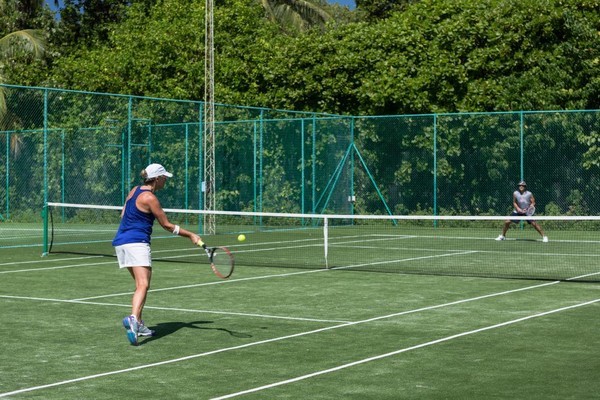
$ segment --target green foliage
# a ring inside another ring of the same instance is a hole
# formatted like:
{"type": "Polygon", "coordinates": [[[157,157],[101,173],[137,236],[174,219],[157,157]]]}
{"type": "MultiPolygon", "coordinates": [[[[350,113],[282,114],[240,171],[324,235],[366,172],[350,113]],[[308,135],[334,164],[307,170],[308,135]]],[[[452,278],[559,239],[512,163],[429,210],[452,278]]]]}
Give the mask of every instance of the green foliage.
{"type": "MultiPolygon", "coordinates": [[[[14,79],[18,79],[22,71],[21,66],[26,65],[40,66],[46,49],[46,42],[45,29],[30,29],[34,27],[49,27],[49,14],[43,10],[38,2],[20,2],[9,0],[0,2],[0,9],[3,17],[0,21],[0,83],[9,82],[14,79]]],[[[17,118],[9,112],[6,99],[6,91],[0,87],[0,130],[7,130],[13,127],[17,118]]],[[[22,145],[22,138],[17,135],[13,135],[10,140],[10,149],[17,156],[22,145]]]]}
{"type": "Polygon", "coordinates": [[[50,11],[42,6],[44,2],[36,1],[29,1],[25,2],[13,0],[2,0],[0,4],[0,45],[0,82],[17,82],[23,84],[35,84],[45,75],[47,42],[55,25],[50,11]]]}
{"type": "MultiPolygon", "coordinates": [[[[57,83],[80,89],[186,99],[201,99],[203,95],[204,69],[204,10],[202,2],[190,2],[179,0],[164,0],[151,9],[150,15],[146,15],[145,7],[134,5],[128,9],[127,17],[120,25],[114,25],[108,43],[91,50],[82,49],[59,60],[55,71],[57,83]]],[[[255,65],[256,50],[262,53],[268,50],[268,37],[272,35],[274,26],[261,24],[260,9],[248,0],[234,0],[216,7],[215,57],[218,68],[215,80],[217,88],[217,101],[224,103],[239,102],[247,97],[247,92],[256,89],[256,83],[252,76],[255,65]]]]}
{"type": "MultiPolygon", "coordinates": [[[[310,30],[293,38],[281,34],[279,27],[265,19],[261,5],[255,0],[228,0],[217,4],[215,10],[216,98],[218,102],[357,115],[383,115],[440,112],[551,109],[600,107],[598,66],[600,62],[600,6],[598,1],[558,0],[506,2],[498,0],[471,0],[400,2],[402,11],[389,14],[388,18],[370,22],[330,23],[325,31],[310,30]]],[[[102,25],[106,38],[60,56],[53,70],[52,84],[86,90],[201,100],[203,96],[204,59],[204,9],[202,1],[162,0],[153,5],[146,1],[134,1],[120,18],[102,25]]],[[[352,19],[334,8],[324,8],[346,22],[352,19]]],[[[70,37],[71,48],[77,47],[74,37],[70,37]]],[[[365,12],[358,9],[355,18],[365,12]]]]}
{"type": "Polygon", "coordinates": [[[356,0],[356,5],[358,9],[366,14],[368,19],[375,20],[386,18],[390,16],[393,12],[402,11],[410,4],[420,0],[356,0]]]}
{"type": "Polygon", "coordinates": [[[112,25],[120,23],[128,7],[134,3],[137,7],[147,11],[156,2],[154,0],[64,0],[60,12],[60,26],[54,37],[56,44],[62,48],[67,48],[70,46],[83,48],[106,42],[112,29],[112,25]]]}
{"type": "Polygon", "coordinates": [[[261,0],[261,3],[267,15],[271,21],[280,25],[282,30],[287,33],[296,34],[306,31],[313,27],[323,29],[326,23],[333,18],[326,10],[327,7],[319,1],[293,0],[261,0]]]}
{"type": "MultiPolygon", "coordinates": [[[[432,210],[430,181],[435,168],[440,209],[479,212],[505,212],[510,206],[510,190],[521,172],[532,183],[539,201],[545,205],[553,198],[560,212],[580,213],[589,210],[566,181],[586,190],[586,197],[599,195],[600,137],[596,115],[524,117],[526,163],[522,172],[520,164],[519,114],[460,117],[444,116],[444,112],[600,108],[600,0],[531,0],[513,1],[489,0],[428,0],[403,2],[401,11],[387,13],[385,19],[374,18],[346,23],[331,20],[325,30],[310,30],[293,37],[282,34],[280,27],[266,19],[262,5],[254,0],[224,0],[215,6],[216,100],[220,103],[247,105],[351,115],[409,115],[392,121],[365,122],[355,140],[372,172],[383,177],[381,193],[399,210],[432,210]],[[434,124],[429,113],[439,113],[438,125],[434,124]],[[437,160],[432,159],[434,134],[437,160]]],[[[85,19],[99,12],[98,24],[84,24],[88,32],[76,32],[65,10],[60,32],[70,32],[62,46],[53,48],[51,79],[45,80],[44,65],[17,63],[11,70],[11,79],[92,91],[200,100],[204,92],[204,1],[177,0],[137,1],[126,4],[116,0],[106,4],[114,11],[103,13],[100,5],[86,0],[85,19]],[[85,36],[84,47],[76,41],[85,36]]],[[[373,192],[367,174],[357,173],[357,190],[364,194],[355,205],[364,210],[376,209],[381,200],[373,192]]],[[[226,132],[231,147],[228,156],[244,151],[249,142],[234,142],[237,131],[226,132]]],[[[269,189],[272,200],[290,195],[288,188],[275,181],[269,189]]],[[[234,204],[244,195],[232,189],[222,201],[234,204]]],[[[284,152],[271,154],[277,168],[285,158],[284,152]]],[[[248,183],[249,177],[222,177],[232,182],[248,183]]],[[[347,14],[333,12],[345,21],[353,20],[347,14]]],[[[76,125],[78,114],[64,116],[76,125]]],[[[318,151],[330,151],[324,144],[318,151]]],[[[335,131],[328,131],[335,140],[335,131]]]]}
{"type": "Polygon", "coordinates": [[[372,24],[361,23],[345,25],[323,35],[312,33],[290,43],[268,64],[272,86],[279,88],[271,100],[277,106],[356,114],[397,114],[452,111],[481,111],[527,109],[595,108],[600,105],[598,97],[598,63],[600,47],[598,2],[525,0],[517,2],[459,0],[450,2],[429,0],[417,3],[383,21],[372,24]]]}

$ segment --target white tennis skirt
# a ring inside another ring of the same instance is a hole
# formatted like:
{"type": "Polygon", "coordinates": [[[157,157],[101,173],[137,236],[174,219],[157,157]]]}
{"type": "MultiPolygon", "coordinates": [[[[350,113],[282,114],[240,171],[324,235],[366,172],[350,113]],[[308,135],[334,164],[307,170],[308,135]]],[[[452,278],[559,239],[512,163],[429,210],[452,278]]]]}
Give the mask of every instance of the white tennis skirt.
{"type": "Polygon", "coordinates": [[[115,247],[117,257],[120,268],[137,267],[151,267],[151,252],[150,245],[146,243],[131,243],[120,245],[115,247]]]}

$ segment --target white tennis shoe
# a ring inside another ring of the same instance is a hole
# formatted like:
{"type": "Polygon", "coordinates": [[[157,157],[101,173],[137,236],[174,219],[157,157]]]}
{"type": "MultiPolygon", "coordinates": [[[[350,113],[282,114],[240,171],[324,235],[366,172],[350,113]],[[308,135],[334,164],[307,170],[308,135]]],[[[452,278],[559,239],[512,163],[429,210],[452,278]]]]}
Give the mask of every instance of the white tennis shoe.
{"type": "Polygon", "coordinates": [[[505,240],[505,236],[504,235],[500,235],[494,240],[499,241],[505,240]]]}
{"type": "Polygon", "coordinates": [[[150,329],[144,325],[144,321],[142,320],[138,322],[138,335],[141,336],[153,336],[155,333],[155,331],[150,329]]]}
{"type": "Polygon", "coordinates": [[[137,346],[138,344],[139,327],[139,323],[134,315],[131,315],[124,318],[122,322],[126,330],[127,337],[129,341],[132,345],[137,346]]]}
{"type": "Polygon", "coordinates": [[[143,320],[141,320],[134,322],[130,321],[135,321],[135,317],[131,316],[123,318],[123,325],[126,330],[134,331],[134,328],[130,328],[133,326],[137,326],[137,336],[153,336],[156,332],[146,327],[143,320]]]}

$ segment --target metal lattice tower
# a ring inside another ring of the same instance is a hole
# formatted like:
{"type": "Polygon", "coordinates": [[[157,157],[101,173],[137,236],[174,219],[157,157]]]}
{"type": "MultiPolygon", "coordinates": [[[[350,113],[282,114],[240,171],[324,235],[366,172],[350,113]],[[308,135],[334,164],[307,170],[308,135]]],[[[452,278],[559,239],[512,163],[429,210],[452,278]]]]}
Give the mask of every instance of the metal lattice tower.
{"type": "MultiPolygon", "coordinates": [[[[214,0],[205,0],[205,82],[204,105],[204,202],[205,210],[216,210],[215,175],[215,117],[214,94],[214,0]]],[[[204,215],[204,228],[205,234],[216,234],[215,215],[204,215]]]]}

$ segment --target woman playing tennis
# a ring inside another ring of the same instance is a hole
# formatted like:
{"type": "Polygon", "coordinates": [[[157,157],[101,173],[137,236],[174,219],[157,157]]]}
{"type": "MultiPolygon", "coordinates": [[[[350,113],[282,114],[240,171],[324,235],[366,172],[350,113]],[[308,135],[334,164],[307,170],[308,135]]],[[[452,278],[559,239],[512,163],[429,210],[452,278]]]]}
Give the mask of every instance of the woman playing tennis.
{"type": "Polygon", "coordinates": [[[143,184],[133,188],[128,195],[121,213],[121,223],[112,244],[115,248],[120,268],[127,268],[135,282],[135,291],[133,295],[131,314],[123,319],[123,324],[127,332],[127,337],[132,345],[138,345],[138,336],[152,336],[155,332],[146,327],[142,319],[142,313],[150,283],[152,274],[150,241],[153,223],[156,218],[164,229],[176,235],[189,238],[194,245],[201,240],[199,236],[170,222],[160,204],[155,192],[163,188],[167,179],[173,176],[161,164],[150,164],[142,172],[143,184]]]}

